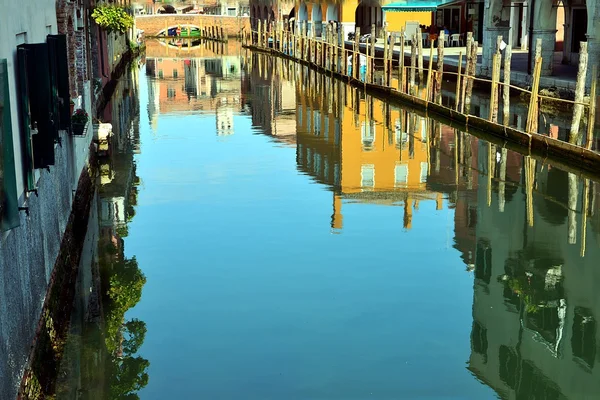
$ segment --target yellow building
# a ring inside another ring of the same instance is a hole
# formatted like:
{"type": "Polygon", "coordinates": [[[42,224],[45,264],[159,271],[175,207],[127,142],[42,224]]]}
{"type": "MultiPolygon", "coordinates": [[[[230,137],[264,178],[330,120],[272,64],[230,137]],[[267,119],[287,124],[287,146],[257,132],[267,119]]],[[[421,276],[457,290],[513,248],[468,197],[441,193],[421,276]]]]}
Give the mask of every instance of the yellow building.
{"type": "Polygon", "coordinates": [[[370,33],[373,24],[376,28],[375,34],[379,34],[385,22],[388,21],[388,31],[398,32],[407,27],[406,22],[412,22],[418,25],[431,25],[434,7],[442,1],[434,0],[365,0],[325,1],[297,0],[293,3],[277,3],[270,0],[251,0],[250,5],[252,26],[257,27],[256,21],[260,20],[269,22],[278,20],[285,21],[294,21],[296,29],[302,25],[310,33],[313,27],[317,36],[321,36],[323,32],[323,25],[334,21],[343,31],[343,37],[348,39],[348,34],[359,27],[361,34],[370,33]]]}
{"type": "Polygon", "coordinates": [[[297,111],[297,162],[302,170],[322,183],[333,186],[334,192],[334,211],[332,217],[332,228],[342,228],[341,196],[363,202],[396,205],[405,204],[404,226],[410,229],[413,207],[418,207],[418,200],[436,200],[438,209],[442,204],[442,194],[427,191],[426,184],[430,169],[428,137],[429,128],[427,119],[387,105],[368,96],[361,98],[359,92],[340,82],[333,81],[323,76],[311,74],[296,85],[297,111]]]}

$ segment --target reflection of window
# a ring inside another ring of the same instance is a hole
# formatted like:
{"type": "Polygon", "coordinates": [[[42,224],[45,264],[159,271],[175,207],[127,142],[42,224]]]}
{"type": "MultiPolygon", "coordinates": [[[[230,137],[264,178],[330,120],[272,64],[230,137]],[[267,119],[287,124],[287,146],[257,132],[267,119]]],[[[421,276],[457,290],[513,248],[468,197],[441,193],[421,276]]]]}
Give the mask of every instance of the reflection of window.
{"type": "Polygon", "coordinates": [[[319,153],[315,153],[314,156],[313,168],[313,172],[318,176],[321,169],[321,156],[319,153]]]}
{"type": "Polygon", "coordinates": [[[558,339],[559,327],[561,323],[561,318],[558,307],[551,307],[545,306],[539,307],[535,304],[530,305],[536,308],[532,309],[528,309],[525,319],[525,325],[527,328],[539,333],[542,338],[548,343],[552,345],[556,345],[558,339]]]}
{"type": "Polygon", "coordinates": [[[423,143],[426,143],[427,141],[427,129],[426,120],[425,118],[421,118],[420,123],[421,121],[421,129],[420,127],[421,133],[421,139],[423,143]]]}
{"type": "Polygon", "coordinates": [[[476,227],[477,221],[477,207],[471,206],[469,206],[467,214],[467,227],[472,228],[476,227]]]}
{"type": "Polygon", "coordinates": [[[474,320],[473,323],[471,335],[471,341],[472,349],[474,352],[484,356],[485,358],[485,362],[487,362],[487,352],[488,346],[487,333],[487,329],[482,326],[479,322],[474,320]]]}
{"type": "Polygon", "coordinates": [[[334,141],[335,144],[338,145],[340,141],[341,128],[339,119],[336,118],[335,122],[334,141]]]}
{"type": "Polygon", "coordinates": [[[402,132],[401,122],[399,118],[397,118],[395,124],[395,140],[396,148],[402,148],[404,144],[408,141],[408,136],[406,132],[402,132]]]}
{"type": "Polygon", "coordinates": [[[364,150],[372,150],[374,145],[375,137],[375,126],[373,121],[367,122],[362,122],[361,135],[362,142],[364,150]]]}
{"type": "Polygon", "coordinates": [[[167,90],[167,94],[168,98],[174,98],[176,96],[176,92],[174,88],[169,87],[167,90]]]}
{"type": "Polygon", "coordinates": [[[297,162],[300,164],[302,164],[303,156],[303,150],[304,152],[303,145],[301,144],[297,144],[297,162]]]}
{"type": "Polygon", "coordinates": [[[408,181],[408,165],[396,165],[395,168],[395,187],[403,187],[407,185],[408,181]]]}
{"type": "Polygon", "coordinates": [[[517,380],[518,366],[518,356],[514,350],[502,344],[499,349],[499,373],[500,379],[508,385],[511,389],[515,389],[517,380]]]}
{"type": "Polygon", "coordinates": [[[375,169],[374,165],[370,164],[366,165],[362,165],[361,168],[361,186],[365,188],[371,188],[375,186],[375,169]]]}
{"type": "Polygon", "coordinates": [[[173,78],[177,78],[178,77],[178,73],[177,69],[173,69],[173,73],[172,74],[173,78]]]}
{"type": "Polygon", "coordinates": [[[311,128],[312,122],[312,110],[309,108],[307,108],[307,132],[310,133],[312,132],[311,128]]]}
{"type": "Polygon", "coordinates": [[[492,249],[486,241],[480,239],[477,244],[476,252],[475,273],[475,277],[483,281],[488,284],[490,283],[492,263],[492,249]]]}
{"type": "Polygon", "coordinates": [[[522,399],[561,399],[565,398],[556,384],[546,376],[543,373],[534,363],[528,360],[523,360],[521,366],[519,383],[527,383],[522,385],[518,384],[518,393],[517,398],[522,399]]]}
{"type": "Polygon", "coordinates": [[[339,187],[341,178],[340,175],[340,165],[337,163],[335,163],[334,166],[334,185],[339,187]]]}
{"type": "Polygon", "coordinates": [[[320,135],[321,133],[321,115],[319,111],[315,109],[314,114],[314,130],[315,128],[314,134],[316,135],[320,135]]]}
{"type": "Polygon", "coordinates": [[[324,118],[324,128],[323,133],[325,138],[328,139],[329,133],[329,116],[327,113],[324,118]]]}
{"type": "Polygon", "coordinates": [[[421,162],[420,166],[421,168],[420,181],[421,183],[425,183],[427,181],[428,173],[428,163],[426,162],[421,162]]]}
{"type": "Polygon", "coordinates": [[[573,335],[571,339],[571,343],[573,351],[573,355],[586,363],[589,368],[593,368],[596,354],[596,322],[590,310],[580,307],[575,307],[575,312],[573,324],[573,335]]]}
{"type": "Polygon", "coordinates": [[[303,106],[299,105],[297,107],[298,125],[301,126],[302,126],[302,107],[303,106]]]}
{"type": "Polygon", "coordinates": [[[323,161],[323,175],[326,180],[329,181],[329,161],[327,157],[328,156],[324,156],[323,161]]]}

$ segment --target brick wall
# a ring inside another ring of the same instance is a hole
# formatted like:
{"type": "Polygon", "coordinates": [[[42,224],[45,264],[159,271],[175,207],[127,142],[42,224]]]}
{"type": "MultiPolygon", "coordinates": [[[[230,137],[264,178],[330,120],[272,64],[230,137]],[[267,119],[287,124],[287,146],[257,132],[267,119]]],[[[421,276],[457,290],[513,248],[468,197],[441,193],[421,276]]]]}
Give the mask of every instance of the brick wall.
{"type": "Polygon", "coordinates": [[[244,29],[247,33],[249,30],[249,17],[211,16],[213,15],[152,15],[148,16],[136,16],[136,27],[144,31],[146,37],[156,36],[162,30],[168,27],[174,27],[178,25],[192,25],[200,27],[222,27],[225,34],[229,37],[238,36],[241,29],[244,29]]]}
{"type": "Polygon", "coordinates": [[[81,29],[75,32],[75,40],[76,44],[75,51],[75,57],[77,61],[77,89],[78,93],[83,93],[83,84],[86,79],[87,81],[87,71],[86,48],[86,40],[84,32],[85,30],[81,29]]]}
{"type": "Polygon", "coordinates": [[[75,3],[71,3],[64,0],[57,0],[56,7],[57,23],[58,33],[67,35],[67,53],[69,65],[69,77],[71,96],[76,98],[77,94],[76,75],[77,77],[75,49],[75,39],[73,21],[74,9],[75,3]]]}

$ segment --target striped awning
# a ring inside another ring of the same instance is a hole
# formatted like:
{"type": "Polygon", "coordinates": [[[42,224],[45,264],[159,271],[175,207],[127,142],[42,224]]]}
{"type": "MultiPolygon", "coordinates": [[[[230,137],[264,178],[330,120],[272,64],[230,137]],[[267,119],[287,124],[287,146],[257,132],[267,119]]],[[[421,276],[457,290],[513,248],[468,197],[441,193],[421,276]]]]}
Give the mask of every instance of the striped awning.
{"type": "Polygon", "coordinates": [[[443,1],[439,0],[440,1],[433,0],[423,1],[413,0],[411,1],[400,1],[392,3],[382,6],[382,10],[388,12],[421,12],[436,11],[437,7],[444,3],[443,1]]]}

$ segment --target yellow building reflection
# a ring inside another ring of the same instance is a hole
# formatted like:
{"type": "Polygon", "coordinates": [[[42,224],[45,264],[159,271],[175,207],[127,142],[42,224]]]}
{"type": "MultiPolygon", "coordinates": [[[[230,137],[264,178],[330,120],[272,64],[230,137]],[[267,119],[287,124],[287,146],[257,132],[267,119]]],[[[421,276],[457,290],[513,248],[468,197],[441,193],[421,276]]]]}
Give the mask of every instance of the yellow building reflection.
{"type": "Polygon", "coordinates": [[[442,194],[429,191],[426,185],[430,169],[430,142],[432,127],[427,118],[412,114],[368,96],[364,97],[355,89],[321,75],[315,75],[310,71],[304,70],[304,75],[296,85],[297,108],[298,162],[305,171],[323,182],[334,187],[332,228],[342,229],[342,197],[361,202],[395,205],[405,204],[404,227],[408,229],[412,226],[412,214],[420,200],[436,200],[438,210],[442,205],[442,194]]]}

